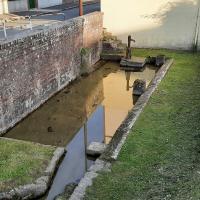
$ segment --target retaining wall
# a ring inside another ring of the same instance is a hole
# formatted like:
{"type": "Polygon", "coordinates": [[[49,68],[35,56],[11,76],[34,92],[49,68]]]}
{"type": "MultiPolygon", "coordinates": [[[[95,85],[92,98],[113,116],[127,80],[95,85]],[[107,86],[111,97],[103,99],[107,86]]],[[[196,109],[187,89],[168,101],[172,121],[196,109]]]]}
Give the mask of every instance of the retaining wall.
{"type": "Polygon", "coordinates": [[[7,41],[0,45],[0,127],[0,136],[9,128],[13,126],[23,118],[37,108],[57,92],[67,85],[71,81],[80,75],[83,66],[81,64],[81,49],[85,48],[89,49],[89,61],[90,66],[96,63],[100,59],[103,17],[101,12],[95,12],[87,15],[53,25],[44,30],[31,33],[27,33],[27,35],[18,37],[18,39],[7,41]]]}

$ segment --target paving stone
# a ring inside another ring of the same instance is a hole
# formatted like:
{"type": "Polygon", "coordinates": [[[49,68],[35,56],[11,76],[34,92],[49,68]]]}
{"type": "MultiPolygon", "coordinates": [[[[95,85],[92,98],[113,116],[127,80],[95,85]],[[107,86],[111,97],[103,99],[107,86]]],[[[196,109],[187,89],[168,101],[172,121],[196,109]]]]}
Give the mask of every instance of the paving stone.
{"type": "Polygon", "coordinates": [[[107,145],[103,143],[93,142],[91,143],[90,144],[87,148],[87,154],[91,156],[97,156],[101,155],[104,151],[106,149],[107,145]]]}

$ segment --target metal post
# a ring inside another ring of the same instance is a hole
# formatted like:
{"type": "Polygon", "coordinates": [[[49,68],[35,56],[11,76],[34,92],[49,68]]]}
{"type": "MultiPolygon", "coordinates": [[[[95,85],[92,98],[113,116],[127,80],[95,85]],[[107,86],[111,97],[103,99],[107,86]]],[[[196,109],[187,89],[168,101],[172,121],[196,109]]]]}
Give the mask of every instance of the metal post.
{"type": "Polygon", "coordinates": [[[127,83],[126,90],[129,91],[130,87],[130,78],[131,72],[125,71],[125,74],[127,83]]]}
{"type": "Polygon", "coordinates": [[[104,134],[103,132],[104,136],[104,141],[103,141],[106,145],[106,128],[105,115],[105,106],[103,106],[103,119],[104,117],[103,122],[103,128],[104,134]]]}
{"type": "Polygon", "coordinates": [[[128,38],[128,45],[126,53],[126,59],[131,59],[132,55],[131,42],[135,42],[135,40],[131,38],[131,35],[129,35],[128,38]]]}
{"type": "Polygon", "coordinates": [[[4,20],[3,22],[3,27],[4,33],[4,37],[7,38],[6,26],[6,22],[4,20]]]}
{"type": "Polygon", "coordinates": [[[30,29],[33,30],[32,21],[31,20],[31,16],[29,16],[29,21],[30,29]]]}
{"type": "Polygon", "coordinates": [[[87,158],[87,153],[88,139],[88,135],[87,124],[88,120],[86,118],[86,122],[84,124],[84,138],[85,152],[85,171],[89,170],[88,169],[87,158]]]}
{"type": "Polygon", "coordinates": [[[79,0],[79,16],[82,16],[83,14],[83,1],[81,0],[79,0]]]}
{"type": "Polygon", "coordinates": [[[200,7],[198,7],[197,12],[196,24],[195,28],[195,32],[194,45],[193,49],[194,48],[193,50],[196,51],[198,50],[198,46],[199,34],[199,26],[200,12],[200,7]]]}

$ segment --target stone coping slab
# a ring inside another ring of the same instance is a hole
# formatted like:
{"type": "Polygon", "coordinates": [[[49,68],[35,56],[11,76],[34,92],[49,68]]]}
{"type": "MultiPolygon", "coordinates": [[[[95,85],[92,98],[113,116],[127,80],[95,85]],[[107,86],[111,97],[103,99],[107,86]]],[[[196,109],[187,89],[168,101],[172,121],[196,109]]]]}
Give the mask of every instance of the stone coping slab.
{"type": "Polygon", "coordinates": [[[146,91],[138,100],[136,104],[130,112],[127,117],[123,122],[116,132],[114,136],[104,152],[100,157],[100,158],[96,160],[94,165],[90,167],[89,171],[88,171],[77,186],[69,199],[72,200],[79,200],[84,199],[85,194],[87,187],[91,186],[94,178],[95,179],[102,171],[109,171],[111,166],[114,161],[116,161],[123,145],[125,143],[126,139],[129,134],[133,129],[136,121],[137,120],[147,104],[151,96],[158,86],[159,84],[165,76],[167,72],[174,62],[173,59],[168,59],[165,64],[161,66],[161,67],[156,74],[154,78],[151,82],[146,91]]]}
{"type": "Polygon", "coordinates": [[[151,82],[147,88],[147,89],[143,95],[139,98],[137,102],[133,108],[129,113],[127,117],[122,123],[120,127],[119,127],[107,148],[100,158],[100,159],[110,161],[116,160],[125,141],[128,135],[133,128],[134,125],[136,121],[145,107],[154,91],[155,91],[159,84],[165,76],[167,72],[173,63],[173,59],[168,59],[165,64],[159,69],[154,78],[151,82]]]}
{"type": "MultiPolygon", "coordinates": [[[[54,151],[53,156],[46,169],[43,173],[43,175],[34,182],[33,183],[22,186],[20,186],[11,190],[7,192],[0,193],[0,200],[9,200],[18,199],[23,200],[34,199],[41,196],[45,194],[51,183],[51,181],[56,170],[57,166],[62,158],[66,152],[65,148],[59,147],[54,151]]],[[[20,140],[5,138],[1,138],[3,139],[13,141],[18,141],[20,140]]],[[[48,145],[43,145],[46,146],[50,146],[48,145]]]]}
{"type": "Polygon", "coordinates": [[[87,148],[87,155],[92,156],[99,156],[103,153],[107,146],[106,144],[97,142],[91,142],[87,148]]]}

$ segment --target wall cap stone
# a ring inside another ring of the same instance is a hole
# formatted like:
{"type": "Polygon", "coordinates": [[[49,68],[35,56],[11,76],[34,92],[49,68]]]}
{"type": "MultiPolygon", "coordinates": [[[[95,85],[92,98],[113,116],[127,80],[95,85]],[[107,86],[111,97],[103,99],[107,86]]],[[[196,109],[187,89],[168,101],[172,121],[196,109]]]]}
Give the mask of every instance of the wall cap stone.
{"type": "Polygon", "coordinates": [[[82,23],[83,24],[85,20],[89,17],[96,16],[97,14],[99,15],[103,15],[103,13],[99,11],[97,11],[81,16],[77,17],[67,20],[59,22],[45,26],[42,28],[38,30],[26,30],[11,37],[8,37],[7,40],[4,40],[0,41],[0,50],[3,50],[15,44],[15,45],[20,43],[24,40],[30,37],[41,37],[41,35],[45,35],[57,29],[62,28],[64,27],[62,26],[70,27],[74,24],[78,23],[82,23]]]}

